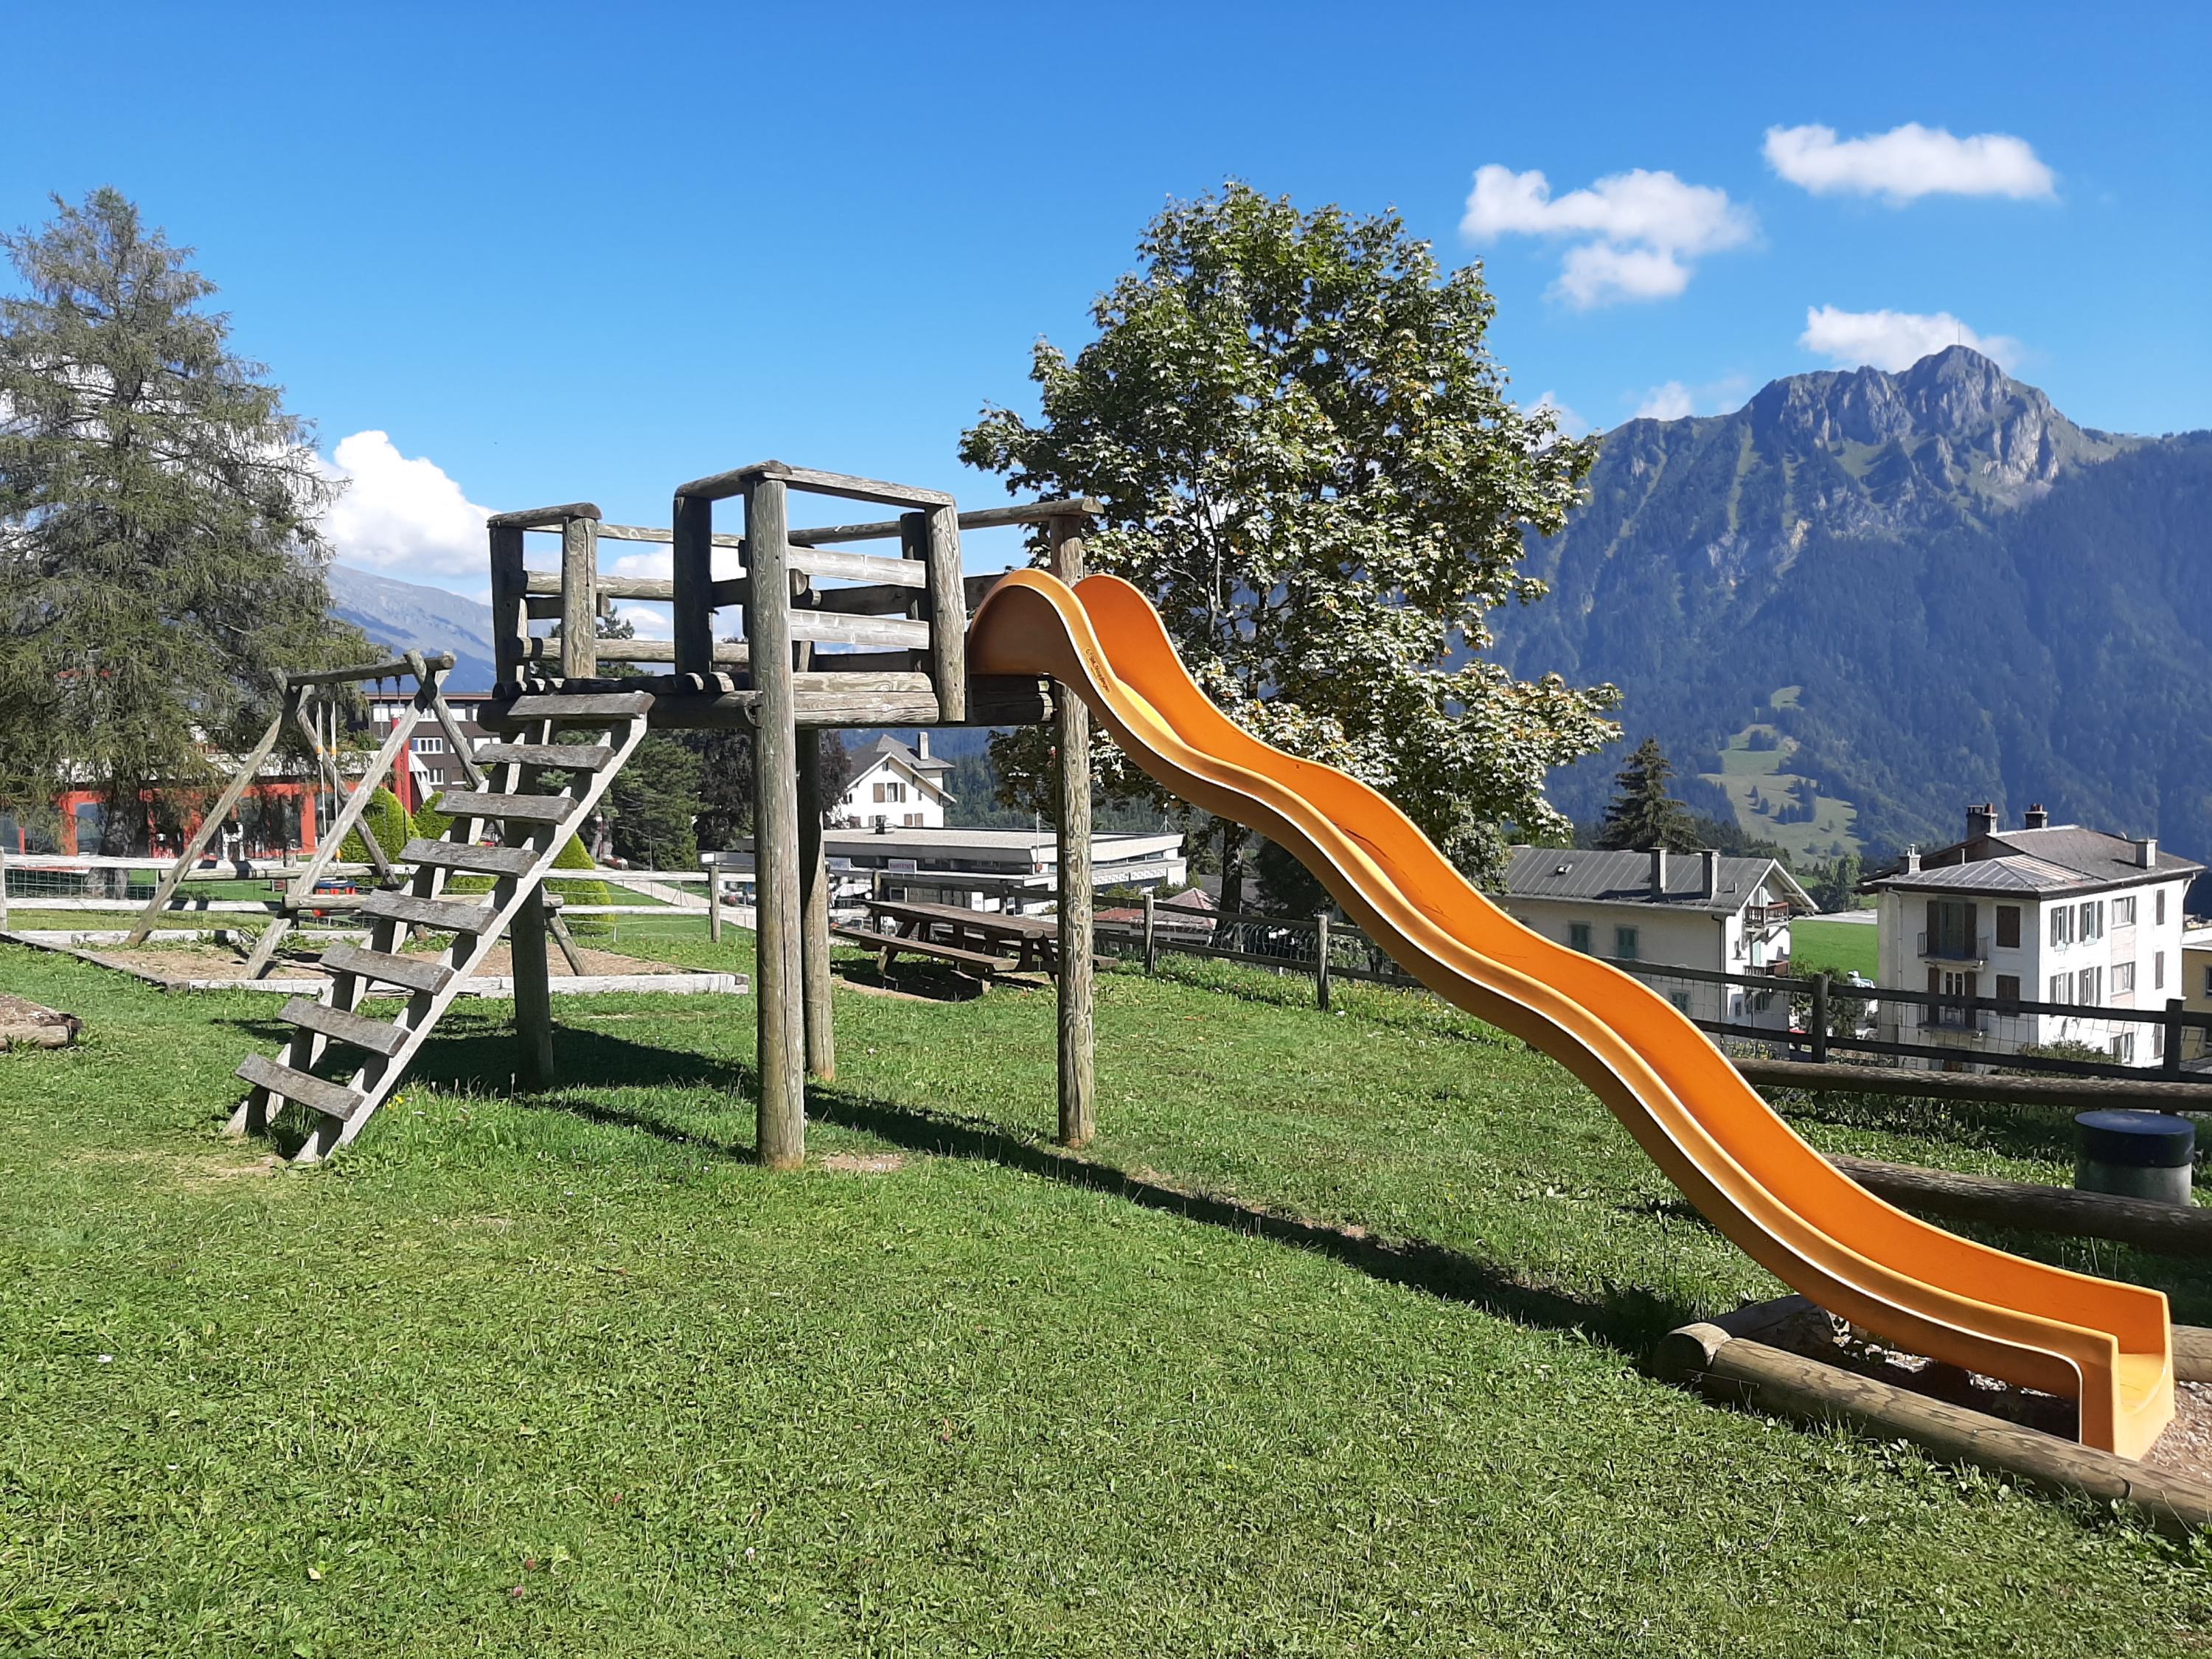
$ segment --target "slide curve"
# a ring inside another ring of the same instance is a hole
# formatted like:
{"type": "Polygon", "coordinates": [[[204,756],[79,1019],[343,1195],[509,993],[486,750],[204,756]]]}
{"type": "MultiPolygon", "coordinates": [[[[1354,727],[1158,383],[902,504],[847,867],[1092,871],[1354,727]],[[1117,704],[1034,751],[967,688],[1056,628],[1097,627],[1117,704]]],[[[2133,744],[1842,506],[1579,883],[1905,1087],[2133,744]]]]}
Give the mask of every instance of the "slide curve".
{"type": "Polygon", "coordinates": [[[1050,678],[1080,696],[1128,755],[1162,787],[1212,813],[1248,825],[1297,855],[1376,943],[1433,992],[1551,1054],[1593,1090],[1704,1217],[1766,1269],[1823,1307],[1903,1349],[2078,1401],[2082,1442],[2135,1458],[2149,1449],[2173,1413],[2171,1331],[2165,1295],[2037,1263],[1957,1237],[1897,1209],[1844,1176],[1787,1126],[1690,1020],[1638,980],[1524,927],[1482,896],[1388,799],[1346,773],[1273,750],[1218,712],[1184,670],[1158,615],[1138,588],[1111,576],[1090,576],[1073,588],[1041,571],[1018,571],[994,587],[969,626],[971,672],[1050,678]]]}

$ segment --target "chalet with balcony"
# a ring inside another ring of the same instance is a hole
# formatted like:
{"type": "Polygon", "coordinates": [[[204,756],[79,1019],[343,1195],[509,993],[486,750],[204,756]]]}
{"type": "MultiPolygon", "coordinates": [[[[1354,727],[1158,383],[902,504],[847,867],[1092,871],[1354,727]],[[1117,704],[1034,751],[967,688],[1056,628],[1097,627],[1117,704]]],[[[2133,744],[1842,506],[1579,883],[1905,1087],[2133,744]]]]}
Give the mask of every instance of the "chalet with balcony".
{"type": "Polygon", "coordinates": [[[1882,1041],[1954,1051],[1957,1057],[1904,1056],[1901,1064],[1956,1068],[1982,1058],[2067,1042],[2094,1048],[2120,1064],[2156,1066],[2164,1062],[2163,1033],[2156,1024],[2096,1016],[2095,1009],[2160,1010],[2184,994],[2183,902],[2191,881],[2204,866],[2161,850],[2154,838],[2129,838],[2077,825],[2051,825],[2042,806],[2030,807],[2019,830],[1999,830],[1993,805],[1968,807],[1965,840],[1929,854],[1910,849],[1899,866],[1865,884],[1877,896],[1881,986],[1925,992],[1928,1005],[1881,1000],[1877,1031],[1882,1041]]]}
{"type": "Polygon", "coordinates": [[[1667,966],[1724,974],[1767,974],[1786,970],[1791,917],[1818,908],[1790,873],[1772,859],[1727,856],[1715,851],[1567,849],[1516,847],[1496,902],[1525,926],[1562,945],[1618,963],[1650,964],[1644,976],[1693,1019],[1787,1030],[1789,999],[1752,988],[1666,977],[1667,966]]]}

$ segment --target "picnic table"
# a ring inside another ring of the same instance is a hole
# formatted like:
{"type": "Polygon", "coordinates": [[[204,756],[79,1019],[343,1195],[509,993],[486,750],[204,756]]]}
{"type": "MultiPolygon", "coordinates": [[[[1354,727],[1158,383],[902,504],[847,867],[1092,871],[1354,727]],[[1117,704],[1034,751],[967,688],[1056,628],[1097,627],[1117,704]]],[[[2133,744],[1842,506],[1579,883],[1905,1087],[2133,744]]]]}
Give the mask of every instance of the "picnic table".
{"type": "Polygon", "coordinates": [[[1034,971],[1057,974],[1057,919],[1002,912],[982,912],[950,905],[872,899],[867,905],[872,924],[869,928],[840,927],[833,930],[842,939],[882,951],[886,970],[897,955],[908,954],[949,962],[984,974],[1034,971]],[[896,931],[882,932],[878,924],[888,921],[896,931]]]}

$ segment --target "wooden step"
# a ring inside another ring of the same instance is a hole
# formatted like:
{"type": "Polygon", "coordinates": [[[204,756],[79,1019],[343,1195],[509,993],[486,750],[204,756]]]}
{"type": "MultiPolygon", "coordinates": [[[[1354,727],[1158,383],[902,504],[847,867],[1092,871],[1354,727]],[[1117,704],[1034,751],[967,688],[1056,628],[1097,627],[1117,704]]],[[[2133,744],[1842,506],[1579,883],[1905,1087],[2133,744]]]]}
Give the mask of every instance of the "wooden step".
{"type": "Polygon", "coordinates": [[[235,1075],[252,1085],[343,1122],[349,1118],[361,1104],[363,1097],[356,1091],[258,1054],[250,1054],[236,1069],[235,1075]]]}
{"type": "Polygon", "coordinates": [[[343,1011],[307,997],[292,997],[284,1006],[280,1017],[289,1023],[313,1030],[360,1049],[388,1057],[396,1054],[407,1041],[410,1032],[393,1024],[343,1011]]]}
{"type": "Polygon", "coordinates": [[[435,995],[453,978],[453,969],[434,960],[403,957],[343,945],[325,946],[319,958],[323,967],[435,995]]]}
{"type": "Polygon", "coordinates": [[[654,702],[651,693],[580,693],[575,695],[534,694],[520,696],[505,711],[505,717],[514,720],[551,720],[557,724],[644,717],[654,702]]]}
{"type": "Polygon", "coordinates": [[[480,934],[488,930],[496,914],[483,904],[460,901],[427,899],[404,893],[378,892],[367,896],[360,902],[360,912],[367,916],[389,918],[436,930],[460,933],[480,934]]]}
{"type": "Polygon", "coordinates": [[[565,795],[514,794],[448,790],[440,800],[440,809],[453,818],[476,817],[559,824],[565,822],[578,805],[576,799],[565,795]]]}
{"type": "Polygon", "coordinates": [[[521,876],[528,873],[541,855],[538,849],[528,848],[485,847],[469,843],[417,839],[408,842],[400,856],[403,862],[497,876],[521,876]]]}
{"type": "Polygon", "coordinates": [[[606,765],[614,750],[606,744],[570,744],[501,742],[482,744],[473,755],[480,768],[507,763],[575,770],[596,771],[606,765]]]}

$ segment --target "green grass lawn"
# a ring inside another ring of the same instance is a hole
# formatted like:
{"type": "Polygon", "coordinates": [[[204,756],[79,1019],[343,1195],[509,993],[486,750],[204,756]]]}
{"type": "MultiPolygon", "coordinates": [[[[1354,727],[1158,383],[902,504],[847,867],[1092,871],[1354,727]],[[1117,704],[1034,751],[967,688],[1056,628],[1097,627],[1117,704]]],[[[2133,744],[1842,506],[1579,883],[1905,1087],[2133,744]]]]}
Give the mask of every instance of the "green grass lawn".
{"type": "MultiPolygon", "coordinates": [[[[808,1170],[770,1176],[747,1162],[752,1006],[726,999],[629,996],[556,1003],[562,1089],[512,1100],[504,1005],[465,1003],[428,1048],[416,1082],[332,1165],[284,1173],[217,1137],[240,1054],[275,1038],[265,995],[173,996],[65,957],[0,946],[0,985],[88,1018],[80,1051],[0,1055],[0,1644],[43,1654],[2124,1655],[2201,1643],[2212,1612],[2212,1553],[1889,1446],[1718,1409],[1650,1380],[1638,1362],[1658,1333],[1778,1288],[1687,1209],[1590,1097],[1551,1062],[1425,998],[1349,985],[1322,1017],[1305,982],[1173,958],[1158,981],[1112,971],[1099,986],[1099,1142],[1079,1158],[1051,1147],[1054,1001],[1037,989],[922,1001],[840,989],[838,1081],[812,1091],[808,1170]]],[[[2069,1157],[2063,1114],[1843,1100],[1801,1121],[1824,1147],[2054,1179],[2069,1157]]],[[[2164,1285],[2184,1319],[2212,1317],[2206,1277],[2109,1247],[2040,1246],[2051,1256],[2164,1285]]],[[[650,940],[651,954],[689,964],[748,968],[745,934],[712,948],[697,933],[650,940]]]]}
{"type": "Polygon", "coordinates": [[[1822,922],[1798,920],[1791,923],[1791,959],[1794,966],[1807,969],[1828,969],[1840,974],[1856,972],[1872,981],[1878,978],[1878,933],[1875,926],[1847,922],[1822,922]]]}

